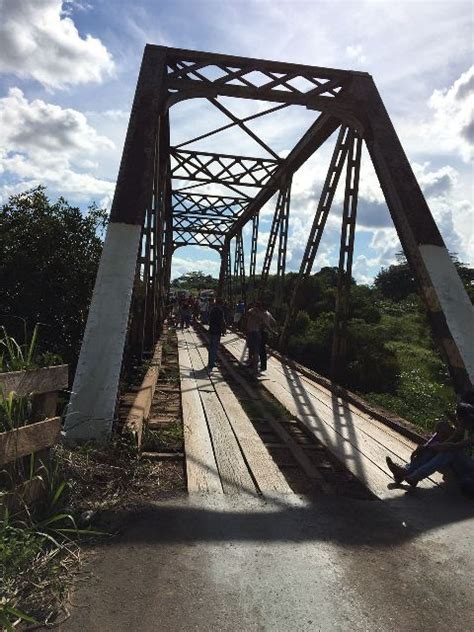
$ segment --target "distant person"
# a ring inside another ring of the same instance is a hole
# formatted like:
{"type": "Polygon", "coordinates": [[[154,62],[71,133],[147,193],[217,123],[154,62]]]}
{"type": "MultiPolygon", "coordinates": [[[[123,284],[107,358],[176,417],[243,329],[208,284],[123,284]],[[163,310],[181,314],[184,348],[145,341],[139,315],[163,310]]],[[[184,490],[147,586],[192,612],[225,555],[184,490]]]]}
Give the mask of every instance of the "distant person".
{"type": "Polygon", "coordinates": [[[408,466],[402,467],[397,465],[392,462],[389,466],[394,478],[397,483],[404,481],[415,487],[420,481],[430,476],[437,471],[442,471],[449,466],[453,471],[463,487],[471,494],[474,483],[474,406],[471,393],[468,398],[462,400],[458,405],[456,411],[457,422],[455,431],[446,440],[433,442],[429,447],[432,452],[427,460],[420,465],[416,462],[413,467],[408,466]]]}
{"type": "Polygon", "coordinates": [[[245,321],[246,327],[247,344],[249,352],[249,363],[253,374],[257,377],[261,340],[261,330],[265,323],[265,314],[261,302],[257,301],[254,306],[248,310],[245,321]]]}
{"type": "Polygon", "coordinates": [[[222,300],[218,297],[215,301],[215,305],[213,299],[209,300],[210,307],[209,316],[209,327],[208,331],[209,335],[208,364],[207,368],[208,372],[212,371],[216,362],[221,335],[225,334],[226,326],[226,322],[222,300]]]}
{"type": "Polygon", "coordinates": [[[181,318],[181,329],[185,328],[189,328],[190,326],[192,315],[191,307],[188,301],[184,301],[181,306],[181,310],[180,314],[181,318]]]}
{"type": "Polygon", "coordinates": [[[236,305],[234,313],[233,321],[235,326],[238,327],[240,323],[245,312],[245,304],[243,300],[241,299],[236,305]]]}
{"type": "Polygon", "coordinates": [[[260,371],[262,372],[267,370],[267,353],[268,333],[270,332],[276,334],[277,325],[276,321],[272,315],[268,310],[264,310],[264,321],[261,328],[261,333],[259,354],[260,364],[260,371]]]}

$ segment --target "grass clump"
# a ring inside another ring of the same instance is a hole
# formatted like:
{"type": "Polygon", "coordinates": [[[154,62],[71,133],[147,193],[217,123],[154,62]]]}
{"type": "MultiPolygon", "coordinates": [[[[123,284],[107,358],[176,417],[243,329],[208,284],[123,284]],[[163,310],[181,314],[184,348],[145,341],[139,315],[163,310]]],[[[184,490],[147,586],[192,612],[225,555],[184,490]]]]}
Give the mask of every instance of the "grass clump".
{"type": "Polygon", "coordinates": [[[54,460],[49,466],[44,465],[35,475],[42,483],[45,489],[45,499],[31,508],[24,506],[14,514],[4,508],[0,522],[0,583],[2,590],[0,605],[0,624],[4,630],[11,630],[22,621],[46,625],[68,615],[66,604],[69,585],[80,560],[79,542],[82,537],[100,534],[89,527],[79,527],[80,519],[68,506],[69,485],[62,478],[58,462],[54,460]]]}

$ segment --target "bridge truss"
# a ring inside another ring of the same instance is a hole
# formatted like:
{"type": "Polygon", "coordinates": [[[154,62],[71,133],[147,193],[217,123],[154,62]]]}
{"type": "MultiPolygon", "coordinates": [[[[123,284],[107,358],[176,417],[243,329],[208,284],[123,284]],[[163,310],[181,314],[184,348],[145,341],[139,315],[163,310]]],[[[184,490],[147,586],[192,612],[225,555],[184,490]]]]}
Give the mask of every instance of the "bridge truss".
{"type": "Polygon", "coordinates": [[[144,53],[124,147],[111,213],[66,421],[66,435],[72,439],[107,440],[116,412],[119,384],[124,365],[130,357],[151,354],[160,335],[170,283],[172,254],[181,246],[206,246],[220,253],[219,292],[233,298],[258,285],[257,295],[262,295],[273,261],[281,285],[284,279],[293,174],[333,135],[337,138],[288,308],[279,344],[284,347],[298,292],[304,279],[310,276],[339,182],[344,186],[332,370],[335,378],[344,361],[362,146],[367,148],[405,254],[419,286],[435,337],[459,392],[474,382],[474,353],[471,336],[474,326],[474,318],[471,304],[448,253],[371,76],[367,73],[307,66],[147,45],[144,53]],[[312,124],[284,158],[253,130],[254,121],[297,105],[315,114],[312,124]],[[227,120],[224,125],[172,145],[169,116],[174,105],[192,99],[206,100],[227,120]],[[243,155],[198,150],[197,145],[231,129],[249,137],[262,155],[243,155]],[[261,273],[256,272],[261,209],[276,201],[261,273]],[[235,98],[259,102],[258,112],[238,117],[227,102],[235,98]],[[250,236],[247,253],[243,233],[248,224],[250,236]],[[246,276],[245,256],[249,262],[246,276]]]}

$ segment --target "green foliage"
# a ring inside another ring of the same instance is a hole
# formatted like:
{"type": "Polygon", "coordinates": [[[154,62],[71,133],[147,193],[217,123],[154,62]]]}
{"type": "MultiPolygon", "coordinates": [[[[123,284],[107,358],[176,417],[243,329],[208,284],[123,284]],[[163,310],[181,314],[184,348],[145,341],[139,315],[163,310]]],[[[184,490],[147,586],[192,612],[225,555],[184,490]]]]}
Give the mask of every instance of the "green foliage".
{"type": "Polygon", "coordinates": [[[18,396],[12,391],[7,394],[0,388],[0,432],[8,431],[25,425],[31,413],[31,404],[28,398],[18,396]]]}
{"type": "Polygon", "coordinates": [[[0,211],[0,288],[0,318],[14,338],[20,339],[23,333],[22,318],[26,323],[26,329],[31,332],[38,322],[41,328],[41,339],[37,349],[38,355],[46,351],[61,356],[67,363],[74,364],[77,359],[102,246],[100,235],[106,224],[106,213],[92,205],[85,214],[78,208],[72,207],[61,197],[54,204],[47,198],[44,187],[40,187],[12,197],[0,211]]]}
{"type": "Polygon", "coordinates": [[[28,339],[26,328],[26,324],[24,321],[24,343],[21,345],[11,336],[7,332],[5,326],[0,326],[0,348],[2,351],[0,354],[0,372],[17,371],[32,369],[38,367],[37,356],[36,352],[38,337],[38,324],[35,325],[30,339],[28,339]]]}
{"type": "Polygon", "coordinates": [[[218,284],[218,280],[212,277],[212,275],[206,275],[201,271],[191,271],[173,280],[172,285],[175,289],[190,290],[217,289],[218,284]]]}
{"type": "MultiPolygon", "coordinates": [[[[395,302],[399,301],[403,301],[411,295],[415,294],[417,290],[415,280],[407,261],[403,253],[397,253],[398,262],[386,268],[382,268],[374,280],[374,286],[381,296],[395,302]]],[[[459,261],[455,253],[450,253],[451,258],[464,285],[472,301],[474,297],[474,269],[459,261]]]]}
{"type": "Polygon", "coordinates": [[[0,623],[3,629],[10,629],[19,621],[37,623],[36,619],[49,617],[57,612],[62,596],[67,591],[67,584],[64,580],[68,570],[67,565],[69,559],[76,555],[76,541],[79,537],[104,534],[89,528],[80,530],[77,526],[75,516],[67,508],[67,482],[62,480],[57,462],[53,460],[47,467],[44,463],[37,475],[43,479],[47,494],[45,502],[39,505],[31,512],[26,506],[23,512],[14,516],[5,511],[0,522],[0,584],[2,588],[2,597],[0,603],[0,623]]]}

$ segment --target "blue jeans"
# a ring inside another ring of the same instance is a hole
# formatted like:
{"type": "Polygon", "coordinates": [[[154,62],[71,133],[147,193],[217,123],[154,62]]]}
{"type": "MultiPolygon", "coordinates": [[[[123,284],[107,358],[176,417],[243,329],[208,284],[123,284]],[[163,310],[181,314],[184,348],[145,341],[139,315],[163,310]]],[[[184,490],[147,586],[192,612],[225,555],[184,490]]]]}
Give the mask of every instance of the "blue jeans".
{"type": "Polygon", "coordinates": [[[406,476],[412,476],[419,481],[430,476],[435,472],[443,469],[449,465],[458,477],[462,479],[467,477],[474,476],[474,459],[470,458],[467,454],[459,450],[450,452],[440,452],[421,465],[417,463],[415,469],[410,469],[411,463],[406,469],[407,471],[406,476]]]}
{"type": "Polygon", "coordinates": [[[218,349],[220,341],[221,335],[219,334],[209,334],[209,342],[208,365],[208,369],[210,370],[214,367],[217,357],[218,349]]]}

